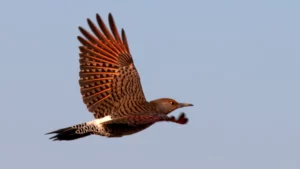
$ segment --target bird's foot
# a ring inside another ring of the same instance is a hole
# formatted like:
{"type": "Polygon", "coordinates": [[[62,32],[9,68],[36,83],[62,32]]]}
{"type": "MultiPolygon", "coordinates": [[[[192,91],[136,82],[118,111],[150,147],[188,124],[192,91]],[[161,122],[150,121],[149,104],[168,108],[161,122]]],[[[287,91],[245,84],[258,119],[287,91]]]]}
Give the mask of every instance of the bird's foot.
{"type": "Polygon", "coordinates": [[[185,113],[181,113],[179,117],[178,118],[177,120],[174,116],[172,116],[170,117],[170,121],[180,124],[186,124],[188,122],[188,118],[186,118],[185,113]]]}

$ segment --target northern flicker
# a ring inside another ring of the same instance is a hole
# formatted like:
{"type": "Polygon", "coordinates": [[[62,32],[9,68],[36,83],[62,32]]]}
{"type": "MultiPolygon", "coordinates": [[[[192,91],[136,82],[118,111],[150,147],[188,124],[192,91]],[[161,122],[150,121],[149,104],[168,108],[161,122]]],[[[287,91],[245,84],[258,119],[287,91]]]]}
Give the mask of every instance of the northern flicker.
{"type": "Polygon", "coordinates": [[[90,135],[99,135],[109,137],[119,137],[136,133],[147,128],[153,124],[160,121],[167,121],[182,124],[186,124],[188,120],[183,112],[177,119],[173,116],[167,115],[176,109],[194,105],[186,103],[179,103],[173,99],[167,98],[162,98],[148,102],[145,98],[140,81],[139,75],[133,63],[124,29],[121,30],[121,37],[119,34],[113,18],[110,13],[108,17],[110,31],[107,27],[99,15],[97,13],[96,18],[99,28],[89,19],[87,19],[88,24],[94,34],[90,33],[81,27],[78,28],[84,37],[78,36],[78,39],[81,44],[80,48],[80,78],[79,83],[83,101],[86,105],[89,111],[94,115],[95,119],[91,121],[51,132],[46,134],[57,134],[49,139],[56,140],[72,140],[84,137],[90,135]]]}

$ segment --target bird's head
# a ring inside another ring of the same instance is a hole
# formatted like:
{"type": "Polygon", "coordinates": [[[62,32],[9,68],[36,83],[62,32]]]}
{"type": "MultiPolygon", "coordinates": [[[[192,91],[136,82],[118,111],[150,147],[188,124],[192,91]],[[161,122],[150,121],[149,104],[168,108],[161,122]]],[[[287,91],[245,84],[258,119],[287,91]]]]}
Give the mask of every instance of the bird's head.
{"type": "Polygon", "coordinates": [[[152,104],[156,107],[156,110],[160,113],[164,114],[168,114],[175,110],[179,108],[191,106],[193,106],[193,104],[187,103],[179,103],[173,99],[167,98],[160,98],[162,99],[157,99],[150,102],[152,104]]]}

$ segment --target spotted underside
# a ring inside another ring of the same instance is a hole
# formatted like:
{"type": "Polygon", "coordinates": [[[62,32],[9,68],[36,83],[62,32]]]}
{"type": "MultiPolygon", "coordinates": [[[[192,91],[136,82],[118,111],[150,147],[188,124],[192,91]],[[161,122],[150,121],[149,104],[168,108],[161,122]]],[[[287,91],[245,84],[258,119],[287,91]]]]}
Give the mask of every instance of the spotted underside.
{"type": "Polygon", "coordinates": [[[112,114],[112,112],[118,112],[113,115],[121,117],[136,112],[143,111],[146,106],[143,106],[146,102],[143,92],[138,73],[135,67],[130,53],[129,48],[124,30],[121,31],[122,38],[120,37],[113,19],[112,15],[109,15],[109,24],[111,32],[108,29],[99,15],[97,13],[96,17],[99,28],[91,21],[88,19],[88,23],[94,35],[91,34],[80,26],[79,28],[84,37],[79,36],[78,39],[82,45],[80,47],[80,78],[79,83],[83,101],[86,105],[89,111],[93,113],[95,118],[100,118],[112,114]]]}

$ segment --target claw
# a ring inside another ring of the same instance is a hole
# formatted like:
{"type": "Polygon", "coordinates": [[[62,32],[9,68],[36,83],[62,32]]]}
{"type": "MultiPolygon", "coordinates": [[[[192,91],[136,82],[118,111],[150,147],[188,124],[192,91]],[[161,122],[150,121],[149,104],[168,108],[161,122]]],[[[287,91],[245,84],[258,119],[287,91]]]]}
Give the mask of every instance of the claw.
{"type": "Polygon", "coordinates": [[[182,124],[186,124],[188,121],[188,119],[186,118],[184,113],[182,113],[176,121],[176,123],[182,124]]]}

